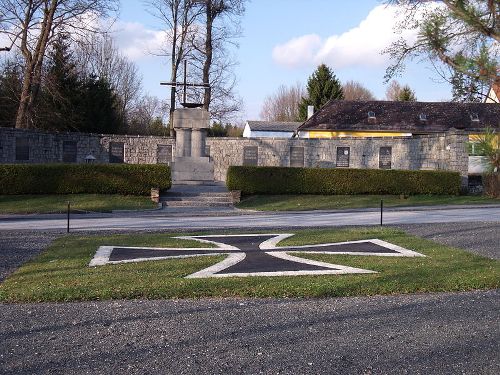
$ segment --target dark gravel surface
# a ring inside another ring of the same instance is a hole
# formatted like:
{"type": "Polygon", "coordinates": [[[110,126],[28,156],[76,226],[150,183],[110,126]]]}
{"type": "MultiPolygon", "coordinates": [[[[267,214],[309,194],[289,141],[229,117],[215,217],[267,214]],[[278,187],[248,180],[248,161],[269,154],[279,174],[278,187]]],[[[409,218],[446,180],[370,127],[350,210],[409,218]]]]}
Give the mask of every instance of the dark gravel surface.
{"type": "Polygon", "coordinates": [[[472,224],[464,223],[424,224],[417,224],[397,226],[408,233],[432,240],[443,244],[467,250],[473,253],[494,259],[500,259],[500,223],[476,223],[472,224]]]}
{"type": "Polygon", "coordinates": [[[0,305],[0,373],[20,374],[293,374],[500,374],[500,334],[499,329],[500,291],[481,292],[310,300],[220,300],[182,301],[131,301],[64,304],[0,305]]]}
{"type": "Polygon", "coordinates": [[[39,231],[35,232],[29,231],[0,231],[0,282],[18,267],[39,253],[51,243],[58,235],[54,232],[43,232],[39,231]]]}

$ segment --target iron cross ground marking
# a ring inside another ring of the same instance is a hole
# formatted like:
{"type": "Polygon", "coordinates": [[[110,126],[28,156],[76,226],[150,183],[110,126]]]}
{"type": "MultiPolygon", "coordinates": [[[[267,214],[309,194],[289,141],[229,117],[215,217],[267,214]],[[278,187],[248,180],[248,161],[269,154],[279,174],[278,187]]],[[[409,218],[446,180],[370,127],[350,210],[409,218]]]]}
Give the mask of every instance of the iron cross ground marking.
{"type": "Polygon", "coordinates": [[[203,248],[162,248],[101,246],[88,266],[92,267],[108,264],[114,264],[218,255],[228,255],[224,260],[212,266],[187,276],[187,278],[270,276],[317,275],[334,274],[377,273],[373,271],[310,260],[297,257],[291,254],[300,253],[398,257],[424,257],[424,255],[378,239],[301,246],[281,247],[275,246],[282,240],[294,234],[244,234],[242,235],[215,235],[175,237],[181,239],[194,240],[216,246],[203,248]]]}

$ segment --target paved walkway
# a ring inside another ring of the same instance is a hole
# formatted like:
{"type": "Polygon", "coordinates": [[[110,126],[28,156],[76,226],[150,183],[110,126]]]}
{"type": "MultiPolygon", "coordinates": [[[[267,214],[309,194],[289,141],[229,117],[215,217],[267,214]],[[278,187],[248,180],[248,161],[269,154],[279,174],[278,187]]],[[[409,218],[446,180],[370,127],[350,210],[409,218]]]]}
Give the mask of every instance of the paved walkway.
{"type": "Polygon", "coordinates": [[[21,374],[306,374],[500,374],[500,332],[499,327],[500,291],[330,299],[244,300],[120,301],[55,304],[0,305],[0,373],[21,374]]]}
{"type": "MultiPolygon", "coordinates": [[[[380,212],[376,210],[353,210],[351,211],[317,211],[266,213],[227,214],[221,215],[209,212],[207,216],[191,215],[184,213],[174,217],[167,215],[162,211],[157,211],[140,213],[138,212],[115,214],[81,215],[71,215],[71,230],[133,230],[137,229],[197,230],[243,228],[250,229],[328,227],[358,225],[378,225],[380,221],[380,212]]],[[[472,208],[452,207],[427,209],[419,208],[392,209],[384,212],[384,224],[406,224],[468,222],[500,222],[500,206],[490,207],[485,206],[472,208]]],[[[67,223],[64,215],[26,215],[22,216],[9,216],[0,218],[0,230],[17,230],[21,229],[38,230],[65,230],[67,223]]]]}

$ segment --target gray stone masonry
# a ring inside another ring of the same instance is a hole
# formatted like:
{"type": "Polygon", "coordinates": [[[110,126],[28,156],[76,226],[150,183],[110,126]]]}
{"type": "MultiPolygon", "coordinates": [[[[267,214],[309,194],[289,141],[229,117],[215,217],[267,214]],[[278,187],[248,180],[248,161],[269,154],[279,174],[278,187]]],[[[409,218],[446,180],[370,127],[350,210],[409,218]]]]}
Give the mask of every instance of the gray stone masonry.
{"type": "MultiPolygon", "coordinates": [[[[466,147],[468,136],[460,132],[450,132],[443,134],[410,137],[312,139],[257,139],[235,138],[206,138],[206,144],[209,149],[209,156],[214,168],[215,181],[224,181],[229,165],[243,165],[244,148],[249,146],[258,147],[258,166],[290,166],[290,147],[303,148],[304,167],[336,167],[337,147],[350,147],[349,167],[354,168],[379,168],[379,155],[380,147],[392,147],[391,169],[412,170],[444,170],[459,171],[466,183],[468,168],[468,156],[466,147]]],[[[156,164],[158,160],[158,145],[172,145],[172,156],[178,155],[190,163],[194,162],[191,157],[179,155],[175,139],[167,137],[107,135],[72,133],[51,133],[40,131],[0,128],[0,163],[57,163],[63,161],[63,141],[76,142],[76,163],[84,163],[87,155],[92,154],[98,163],[109,163],[109,147],[111,142],[123,143],[124,163],[143,164],[156,164]],[[16,160],[16,138],[26,139],[29,146],[29,160],[16,160]]],[[[201,156],[195,158],[207,164],[207,159],[201,156]]]]}
{"type": "Polygon", "coordinates": [[[174,182],[214,182],[214,167],[209,158],[205,156],[205,151],[207,132],[210,125],[210,116],[207,110],[199,108],[181,108],[174,111],[173,121],[176,132],[176,141],[177,147],[174,161],[172,164],[172,178],[174,182]]]}

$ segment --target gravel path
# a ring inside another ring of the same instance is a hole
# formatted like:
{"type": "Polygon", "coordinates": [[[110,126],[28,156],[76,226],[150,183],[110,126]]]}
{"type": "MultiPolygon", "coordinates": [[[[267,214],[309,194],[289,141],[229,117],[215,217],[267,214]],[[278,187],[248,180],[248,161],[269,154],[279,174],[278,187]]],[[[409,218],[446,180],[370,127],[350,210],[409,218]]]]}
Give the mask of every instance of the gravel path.
{"type": "Polygon", "coordinates": [[[0,305],[0,343],[0,373],[31,374],[230,374],[455,374],[500,374],[500,333],[499,329],[500,291],[480,292],[310,300],[230,300],[172,301],[130,301],[64,304],[0,305]]]}
{"type": "Polygon", "coordinates": [[[59,235],[53,232],[29,231],[0,231],[0,282],[18,267],[32,258],[39,253],[51,243],[59,235]]]}
{"type": "Polygon", "coordinates": [[[473,253],[494,259],[500,259],[500,222],[490,223],[485,222],[483,223],[466,223],[418,224],[397,226],[408,233],[432,240],[447,245],[467,250],[473,253]]]}

